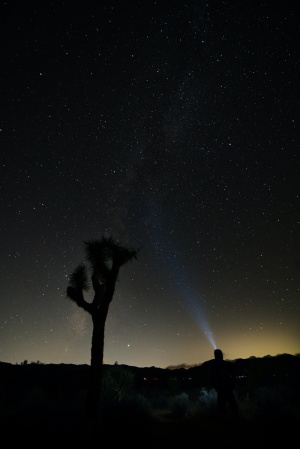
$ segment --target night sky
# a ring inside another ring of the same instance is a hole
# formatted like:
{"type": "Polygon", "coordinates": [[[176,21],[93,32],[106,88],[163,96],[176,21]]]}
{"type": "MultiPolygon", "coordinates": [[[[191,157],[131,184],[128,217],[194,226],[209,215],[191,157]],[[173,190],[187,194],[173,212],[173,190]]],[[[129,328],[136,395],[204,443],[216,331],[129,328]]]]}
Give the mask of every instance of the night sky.
{"type": "Polygon", "coordinates": [[[125,246],[141,248],[138,259],[122,267],[106,322],[104,362],[143,367],[199,364],[212,358],[215,346],[223,350],[224,358],[232,359],[300,352],[300,290],[299,117],[299,2],[195,0],[149,1],[78,1],[8,0],[0,3],[1,31],[1,231],[0,361],[14,363],[28,362],[90,364],[92,318],[66,297],[68,278],[77,265],[85,260],[84,241],[112,236],[125,246]]]}

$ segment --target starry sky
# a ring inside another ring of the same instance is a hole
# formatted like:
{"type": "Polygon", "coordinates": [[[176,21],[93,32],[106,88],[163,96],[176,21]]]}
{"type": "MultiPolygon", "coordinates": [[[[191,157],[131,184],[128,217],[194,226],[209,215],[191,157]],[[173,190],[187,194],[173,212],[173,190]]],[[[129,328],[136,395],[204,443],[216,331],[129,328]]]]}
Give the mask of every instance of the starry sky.
{"type": "MultiPolygon", "coordinates": [[[[222,348],[225,358],[232,359],[300,352],[299,174],[300,156],[298,145],[299,93],[299,6],[298,2],[200,0],[182,1],[125,0],[77,1],[9,0],[0,3],[2,39],[1,63],[1,240],[0,361],[14,363],[24,362],[90,364],[92,318],[66,297],[69,276],[77,265],[85,260],[84,241],[110,236],[130,247],[141,247],[139,257],[121,268],[106,323],[104,363],[163,367],[198,364],[213,358],[214,347],[222,348]]],[[[85,299],[92,300],[92,290],[85,299]]]]}

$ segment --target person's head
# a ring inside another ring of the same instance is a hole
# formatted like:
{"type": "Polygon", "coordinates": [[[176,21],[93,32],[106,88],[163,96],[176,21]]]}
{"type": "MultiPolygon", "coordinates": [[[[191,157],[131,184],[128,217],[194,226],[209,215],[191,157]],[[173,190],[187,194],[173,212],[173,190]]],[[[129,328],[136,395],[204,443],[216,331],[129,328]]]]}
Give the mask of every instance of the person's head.
{"type": "Polygon", "coordinates": [[[219,349],[215,349],[214,352],[215,360],[223,360],[223,354],[221,350],[219,349]]]}

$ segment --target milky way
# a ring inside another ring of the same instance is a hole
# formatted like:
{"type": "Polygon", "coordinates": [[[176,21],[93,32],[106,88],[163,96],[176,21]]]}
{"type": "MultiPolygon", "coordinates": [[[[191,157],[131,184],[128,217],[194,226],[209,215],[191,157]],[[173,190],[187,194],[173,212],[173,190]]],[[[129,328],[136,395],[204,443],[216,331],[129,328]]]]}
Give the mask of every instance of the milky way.
{"type": "Polygon", "coordinates": [[[84,241],[110,235],[131,247],[142,247],[138,258],[121,269],[106,323],[104,359],[106,363],[164,367],[183,363],[196,364],[212,358],[216,345],[230,359],[300,352],[299,251],[299,191],[298,106],[299,54],[296,47],[300,8],[295,2],[181,1],[164,2],[154,1],[48,2],[15,0],[1,3],[0,14],[3,20],[1,151],[1,253],[0,360],[6,362],[39,361],[43,363],[90,363],[92,323],[89,316],[65,297],[69,275],[84,258],[84,241]]]}

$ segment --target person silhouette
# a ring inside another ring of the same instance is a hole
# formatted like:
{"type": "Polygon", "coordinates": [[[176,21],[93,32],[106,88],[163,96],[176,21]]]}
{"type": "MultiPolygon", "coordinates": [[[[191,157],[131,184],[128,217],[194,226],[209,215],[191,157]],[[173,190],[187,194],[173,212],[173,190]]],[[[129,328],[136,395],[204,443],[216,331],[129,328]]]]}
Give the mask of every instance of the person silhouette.
{"type": "Polygon", "coordinates": [[[225,361],[223,358],[223,352],[219,349],[214,349],[214,359],[212,362],[212,387],[216,390],[217,394],[217,402],[219,411],[223,414],[229,410],[236,415],[238,414],[238,403],[235,394],[234,390],[236,385],[236,377],[233,368],[233,364],[229,361],[225,361]]]}

